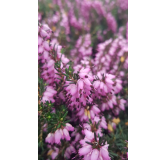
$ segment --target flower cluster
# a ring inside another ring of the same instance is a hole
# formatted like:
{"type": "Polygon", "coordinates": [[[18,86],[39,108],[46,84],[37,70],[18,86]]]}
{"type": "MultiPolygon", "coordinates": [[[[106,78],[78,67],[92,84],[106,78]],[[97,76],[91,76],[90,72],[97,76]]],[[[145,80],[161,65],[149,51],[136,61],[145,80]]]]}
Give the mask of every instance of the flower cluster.
{"type": "Polygon", "coordinates": [[[71,57],[75,58],[74,59],[74,63],[77,64],[80,62],[80,59],[81,61],[83,56],[85,58],[92,55],[92,47],[90,46],[91,44],[91,35],[89,34],[87,34],[83,36],[80,36],[76,43],[75,47],[72,51],[71,49],[71,57]]]}
{"type": "Polygon", "coordinates": [[[70,0],[53,0],[48,2],[42,0],[39,2],[38,27],[38,67],[39,83],[38,92],[39,102],[38,106],[39,150],[39,159],[70,159],[99,160],[124,159],[128,157],[127,132],[127,124],[128,97],[127,93],[128,89],[128,22],[127,17],[128,1],[102,0],[78,0],[74,1],[70,0]]]}
{"type": "Polygon", "coordinates": [[[74,131],[74,128],[70,125],[72,124],[66,123],[66,126],[62,129],[58,129],[54,132],[56,133],[49,133],[46,138],[45,141],[51,144],[55,143],[59,144],[61,139],[66,139],[68,142],[70,139],[69,132],[67,131],[74,131]]]}
{"type": "Polygon", "coordinates": [[[107,160],[111,160],[110,156],[109,158],[108,148],[109,144],[101,142],[99,142],[99,138],[96,138],[93,133],[87,130],[85,130],[85,138],[82,140],[80,142],[82,146],[83,147],[79,149],[79,154],[84,156],[84,159],[89,160],[96,160],[100,159],[107,160]]]}

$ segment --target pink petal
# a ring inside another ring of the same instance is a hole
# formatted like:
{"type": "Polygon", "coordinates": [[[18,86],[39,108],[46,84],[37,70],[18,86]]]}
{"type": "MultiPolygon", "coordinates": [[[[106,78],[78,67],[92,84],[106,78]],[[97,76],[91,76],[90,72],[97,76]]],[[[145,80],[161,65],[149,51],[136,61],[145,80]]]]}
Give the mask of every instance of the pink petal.
{"type": "Polygon", "coordinates": [[[100,84],[100,89],[103,89],[104,85],[104,83],[102,81],[100,84]]]}
{"type": "Polygon", "coordinates": [[[108,93],[108,90],[106,85],[104,84],[103,88],[104,88],[105,93],[108,93]]]}
{"type": "Polygon", "coordinates": [[[92,131],[86,130],[85,131],[86,138],[89,138],[87,139],[92,140],[94,137],[94,133],[90,132],[92,131]]]}
{"type": "Polygon", "coordinates": [[[74,131],[74,128],[71,124],[67,123],[66,122],[66,126],[67,130],[72,131],[74,131]]]}
{"type": "Polygon", "coordinates": [[[93,111],[94,110],[90,110],[90,115],[92,119],[96,116],[95,115],[93,111]]]}
{"type": "Polygon", "coordinates": [[[68,140],[69,142],[70,138],[69,134],[67,130],[67,129],[64,128],[63,131],[64,135],[67,141],[68,140]]]}
{"type": "Polygon", "coordinates": [[[45,141],[45,142],[53,144],[54,142],[54,134],[53,133],[49,133],[46,138],[45,141]]]}
{"type": "Polygon", "coordinates": [[[41,45],[43,40],[39,35],[38,38],[38,45],[41,45]]]}
{"type": "Polygon", "coordinates": [[[110,100],[107,102],[110,108],[112,109],[113,107],[112,101],[110,100]]]}
{"type": "Polygon", "coordinates": [[[85,75],[87,75],[87,73],[79,73],[79,77],[81,78],[85,78],[85,75]]]}
{"type": "Polygon", "coordinates": [[[107,148],[103,146],[103,147],[100,148],[100,152],[104,160],[110,160],[110,159],[107,148]]]}
{"type": "Polygon", "coordinates": [[[94,105],[93,107],[92,105],[92,109],[96,114],[100,113],[100,109],[94,105]]]}
{"type": "Polygon", "coordinates": [[[60,129],[60,132],[62,136],[61,139],[64,139],[65,137],[62,129],[60,129]]]}
{"type": "Polygon", "coordinates": [[[78,86],[78,90],[83,89],[83,85],[84,85],[82,80],[80,80],[82,79],[78,80],[77,84],[78,86]]]}
{"type": "Polygon", "coordinates": [[[59,129],[55,131],[55,143],[59,144],[60,142],[60,138],[61,140],[62,135],[59,129]]]}
{"type": "Polygon", "coordinates": [[[100,81],[95,81],[93,84],[94,88],[98,88],[100,84],[100,81]]]}
{"type": "Polygon", "coordinates": [[[71,95],[75,95],[77,91],[77,88],[75,84],[71,84],[71,90],[70,91],[71,95]]]}
{"type": "Polygon", "coordinates": [[[91,82],[86,78],[85,80],[84,78],[84,83],[85,83],[90,86],[91,84],[91,82]]]}
{"type": "Polygon", "coordinates": [[[79,149],[79,151],[78,151],[80,156],[83,155],[84,155],[88,154],[91,150],[92,149],[91,145],[86,145],[88,146],[85,146],[79,149]]]}
{"type": "Polygon", "coordinates": [[[82,68],[80,71],[80,73],[88,73],[90,70],[90,68],[84,68],[86,69],[82,68]]]}
{"type": "Polygon", "coordinates": [[[44,48],[48,51],[50,51],[50,49],[49,45],[47,41],[46,40],[43,44],[44,48]]]}
{"type": "Polygon", "coordinates": [[[96,149],[94,149],[91,155],[91,160],[97,160],[99,155],[99,151],[96,149]]]}

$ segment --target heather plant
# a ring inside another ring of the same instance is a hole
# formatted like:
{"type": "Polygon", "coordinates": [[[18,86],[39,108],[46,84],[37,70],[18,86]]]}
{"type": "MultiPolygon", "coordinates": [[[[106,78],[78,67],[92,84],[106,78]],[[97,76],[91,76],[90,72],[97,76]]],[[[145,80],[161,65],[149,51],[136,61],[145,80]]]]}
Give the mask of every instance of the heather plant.
{"type": "Polygon", "coordinates": [[[40,160],[49,160],[53,159],[60,160],[78,159],[91,160],[123,160],[128,159],[128,67],[128,22],[127,17],[128,1],[104,0],[39,0],[38,25],[38,117],[38,156],[40,160]]]}

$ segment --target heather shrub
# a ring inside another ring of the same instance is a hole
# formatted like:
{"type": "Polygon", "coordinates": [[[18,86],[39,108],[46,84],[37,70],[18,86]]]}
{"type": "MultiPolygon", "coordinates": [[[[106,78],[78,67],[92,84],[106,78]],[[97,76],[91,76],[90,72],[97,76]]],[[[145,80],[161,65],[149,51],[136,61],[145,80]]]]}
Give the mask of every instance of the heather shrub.
{"type": "Polygon", "coordinates": [[[53,159],[60,160],[67,159],[65,160],[73,159],[77,160],[81,159],[88,160],[128,160],[128,12],[128,0],[39,0],[38,17],[38,156],[40,160],[46,160],[53,159]]]}

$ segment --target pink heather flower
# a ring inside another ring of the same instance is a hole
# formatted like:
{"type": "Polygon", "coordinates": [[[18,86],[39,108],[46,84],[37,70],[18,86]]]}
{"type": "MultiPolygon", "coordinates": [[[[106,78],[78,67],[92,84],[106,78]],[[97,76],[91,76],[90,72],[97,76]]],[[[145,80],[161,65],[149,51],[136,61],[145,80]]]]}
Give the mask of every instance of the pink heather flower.
{"type": "Polygon", "coordinates": [[[100,154],[103,159],[104,160],[111,160],[110,156],[109,158],[108,148],[109,144],[102,146],[100,150],[100,154]]]}
{"type": "Polygon", "coordinates": [[[62,64],[61,63],[61,68],[65,65],[63,64],[67,64],[69,61],[69,60],[65,55],[61,53],[62,46],[58,44],[57,40],[55,39],[51,41],[50,46],[51,44],[51,49],[54,49],[56,52],[57,57],[56,57],[58,62],[59,61],[61,60],[62,64]]]}
{"type": "Polygon", "coordinates": [[[61,81],[58,79],[62,78],[57,74],[58,72],[54,67],[55,61],[50,57],[49,52],[50,50],[54,49],[56,52],[57,58],[56,56],[56,61],[60,61],[61,59],[61,70],[65,64],[67,68],[68,65],[66,65],[69,61],[69,59],[65,57],[65,55],[60,53],[62,48],[62,46],[58,45],[59,44],[55,42],[57,42],[56,39],[53,39],[50,43],[50,44],[46,41],[44,41],[40,42],[42,38],[40,36],[39,39],[39,44],[41,44],[38,48],[39,56],[38,56],[42,63],[44,63],[45,64],[41,67],[43,70],[41,74],[41,76],[45,81],[46,83],[50,85],[55,86],[55,80],[58,83],[61,81]]]}
{"type": "Polygon", "coordinates": [[[40,32],[40,36],[44,38],[46,37],[47,38],[48,37],[49,39],[49,35],[46,31],[42,30],[40,32]]]}
{"type": "Polygon", "coordinates": [[[53,99],[54,95],[56,95],[57,91],[55,90],[54,89],[52,86],[48,86],[47,85],[46,90],[43,95],[42,100],[43,104],[44,103],[47,101],[52,102],[52,103],[56,101],[53,99]]]}
{"type": "Polygon", "coordinates": [[[100,106],[101,106],[101,110],[103,111],[111,109],[113,109],[114,105],[117,105],[116,96],[114,95],[109,95],[106,100],[108,101],[102,103],[100,106]]]}
{"type": "Polygon", "coordinates": [[[41,29],[45,30],[46,31],[50,31],[51,30],[47,24],[43,24],[41,27],[41,29]]]}
{"type": "Polygon", "coordinates": [[[122,80],[116,79],[115,81],[114,88],[114,92],[115,94],[119,93],[122,89],[122,80]]]}
{"type": "Polygon", "coordinates": [[[88,145],[90,144],[88,144],[84,141],[92,142],[90,141],[94,140],[94,133],[92,133],[92,132],[88,130],[84,130],[84,134],[85,134],[84,140],[83,138],[80,142],[80,144],[84,145],[82,146],[86,145],[84,146],[88,145]]]}
{"type": "Polygon", "coordinates": [[[51,144],[55,143],[55,140],[54,133],[49,133],[46,138],[45,141],[46,142],[51,144]]]}
{"type": "Polygon", "coordinates": [[[88,121],[88,119],[94,119],[95,115],[98,115],[100,113],[100,109],[96,106],[98,105],[91,105],[93,106],[89,105],[85,108],[81,108],[78,112],[77,115],[81,121],[86,120],[84,121],[88,121]]]}
{"type": "Polygon", "coordinates": [[[105,117],[103,115],[101,119],[100,118],[96,116],[94,119],[94,120],[97,124],[100,120],[99,127],[106,129],[107,129],[107,125],[105,117]]]}
{"type": "Polygon", "coordinates": [[[82,132],[84,135],[84,131],[86,129],[92,132],[93,132],[91,129],[91,125],[87,123],[85,123],[84,122],[83,127],[84,130],[83,129],[82,132]]]}
{"type": "Polygon", "coordinates": [[[117,29],[117,26],[115,18],[110,14],[112,13],[108,13],[106,16],[106,18],[107,24],[109,29],[112,30],[113,33],[115,33],[117,29]]]}
{"type": "Polygon", "coordinates": [[[86,141],[90,142],[91,143],[95,146],[100,142],[95,142],[94,139],[94,133],[90,132],[92,131],[85,130],[85,137],[84,139],[80,141],[81,146],[82,144],[82,148],[80,148],[78,152],[80,156],[84,156],[84,159],[87,160],[100,160],[98,159],[105,160],[111,160],[109,156],[108,150],[108,146],[110,145],[106,144],[103,146],[99,146],[99,149],[95,148],[92,148],[92,145],[86,143],[86,141]]]}
{"type": "Polygon", "coordinates": [[[94,120],[92,120],[92,124],[84,123],[83,126],[84,130],[82,130],[83,135],[84,133],[84,132],[86,129],[92,132],[95,132],[98,136],[98,133],[101,137],[103,135],[102,132],[100,125],[97,127],[97,122],[96,125],[94,120]],[[95,131],[94,129],[95,127],[95,131]]]}
{"type": "MultiPolygon", "coordinates": [[[[120,6],[120,13],[118,8],[118,14],[123,13],[122,10],[128,9],[128,0],[118,0],[117,3],[113,2],[109,3],[109,0],[107,0],[103,3],[97,0],[82,0],[84,1],[77,0],[74,2],[79,8],[78,17],[75,16],[74,9],[72,2],[64,0],[67,8],[64,11],[64,4],[59,0],[53,0],[54,4],[58,5],[60,10],[56,12],[53,16],[47,19],[50,26],[57,24],[59,26],[53,34],[47,23],[43,25],[39,24],[38,29],[38,60],[42,65],[41,70],[42,68],[41,76],[48,85],[45,92],[43,93],[42,102],[49,101],[59,103],[64,102],[68,109],[76,109],[72,114],[71,120],[74,122],[78,121],[85,122],[91,119],[92,125],[87,123],[83,123],[82,133],[76,129],[74,132],[74,127],[70,124],[66,122],[66,126],[56,130],[54,133],[49,133],[45,140],[47,143],[54,144],[60,144],[61,140],[70,141],[71,137],[75,140],[71,142],[70,146],[66,148],[64,156],[69,159],[72,153],[76,153],[76,149],[79,149],[79,155],[84,156],[84,160],[110,160],[108,152],[108,145],[107,143],[103,146],[96,148],[86,143],[86,141],[90,142],[94,144],[94,132],[98,135],[102,136],[102,128],[107,129],[107,123],[105,117],[100,115],[101,111],[110,110],[117,116],[121,110],[125,110],[126,100],[122,99],[116,95],[122,90],[122,83],[127,85],[126,75],[126,71],[128,68],[128,57],[124,56],[128,50],[128,22],[126,25],[126,35],[124,36],[125,27],[123,25],[117,32],[117,23],[113,15],[108,12],[118,5],[120,6]],[[74,73],[79,75],[68,81],[64,78],[62,84],[64,84],[64,88],[57,96],[56,86],[60,84],[60,80],[62,77],[58,75],[58,71],[54,68],[55,62],[61,62],[60,67],[62,74],[65,73],[65,68],[69,68],[68,64],[69,60],[65,55],[61,53],[62,46],[59,45],[58,38],[64,29],[66,36],[66,42],[70,42],[69,34],[71,29],[76,29],[81,31],[80,34],[84,31],[85,35],[78,35],[79,37],[70,53],[71,56],[74,61],[74,73]],[[91,26],[91,19],[94,17],[88,13],[95,9],[98,15],[96,22],[99,23],[104,16],[105,19],[109,28],[101,32],[101,30],[97,31],[98,40],[104,42],[97,45],[97,52],[94,59],[92,54],[91,39],[91,34],[87,32],[91,26]],[[105,40],[104,38],[110,30],[114,33],[114,37],[118,37],[105,40]],[[55,50],[56,54],[55,60],[52,57],[52,50],[55,50]],[[98,128],[94,129],[94,125],[98,123],[99,122],[98,128]],[[120,71],[118,70],[121,63],[123,63],[120,71]],[[73,131],[70,138],[69,131],[73,131]],[[99,100],[100,104],[94,104],[99,100]],[[79,140],[82,147],[77,143],[79,140]],[[55,38],[51,40],[52,35],[55,38]],[[84,139],[80,139],[85,135],[84,139]]],[[[55,159],[60,149],[56,148],[49,150],[52,159],[55,159]]],[[[116,124],[112,122],[111,125],[116,130],[116,124]]],[[[40,20],[45,21],[41,19],[43,17],[39,17],[40,20]]],[[[97,142],[99,139],[97,136],[97,142]]]]}
{"type": "MultiPolygon", "coordinates": [[[[38,60],[42,62],[43,64],[42,68],[41,66],[42,71],[41,76],[45,81],[48,84],[52,86],[56,86],[55,85],[54,81],[58,82],[60,81],[56,78],[60,78],[59,75],[56,74],[57,72],[54,67],[55,61],[52,59],[51,59],[49,51],[53,49],[52,44],[53,46],[53,41],[50,42],[52,43],[48,43],[45,39],[40,36],[38,36],[38,51],[39,55],[38,56],[38,60]]],[[[39,31],[43,29],[44,28],[45,30],[49,30],[48,26],[44,26],[44,25],[41,27],[39,27],[39,31]]],[[[65,58],[64,57],[63,55],[62,57],[64,63],[65,60],[65,64],[67,62],[65,58]]],[[[61,49],[59,46],[58,52],[60,52],[60,48],[61,49]]],[[[58,53],[59,57],[61,53],[58,53]]],[[[54,42],[55,44],[55,39],[54,42]]]]}
{"type": "MultiPolygon", "coordinates": [[[[80,78],[84,78],[82,79],[87,80],[85,79],[88,78],[88,79],[89,81],[89,78],[90,78],[91,81],[94,79],[90,76],[91,77],[87,78],[89,77],[85,77],[89,75],[88,74],[90,70],[90,68],[81,68],[79,72],[79,74],[80,78]]],[[[88,83],[90,82],[86,82],[88,83]]]]}
{"type": "Polygon", "coordinates": [[[64,56],[66,55],[62,54],[61,59],[61,60],[63,64],[67,64],[69,61],[69,59],[64,56]]]}
{"type": "Polygon", "coordinates": [[[39,46],[38,49],[38,53],[41,54],[42,54],[44,50],[43,46],[39,46]]]}
{"type": "Polygon", "coordinates": [[[110,74],[103,74],[99,73],[97,74],[97,78],[96,80],[93,84],[94,87],[97,92],[97,94],[104,95],[102,96],[106,95],[112,91],[114,82],[113,81],[112,79],[116,77],[115,76],[110,74]]]}
{"type": "Polygon", "coordinates": [[[52,31],[48,26],[47,24],[42,24],[44,25],[39,26],[39,33],[42,38],[49,39],[51,35],[52,31]]]}
{"type": "Polygon", "coordinates": [[[40,46],[42,44],[43,40],[39,35],[38,37],[38,46],[40,46]]]}
{"type": "Polygon", "coordinates": [[[67,123],[66,124],[65,128],[70,131],[74,131],[74,128],[71,124],[67,123]]]}
{"type": "Polygon", "coordinates": [[[80,64],[77,65],[73,67],[74,71],[74,73],[76,73],[80,71],[83,66],[80,64]]]}
{"type": "Polygon", "coordinates": [[[55,142],[55,143],[60,144],[60,140],[63,139],[64,139],[63,133],[62,129],[57,129],[54,134],[55,142]]]}
{"type": "Polygon", "coordinates": [[[79,149],[79,153],[80,157],[81,155],[85,155],[89,153],[89,151],[90,153],[92,149],[91,145],[87,145],[79,149]]]}
{"type": "Polygon", "coordinates": [[[126,100],[122,99],[120,99],[120,102],[119,107],[121,110],[125,110],[125,106],[126,100]]]}
{"type": "Polygon", "coordinates": [[[91,160],[98,160],[99,155],[99,151],[97,149],[93,149],[91,156],[91,160]]]}
{"type": "Polygon", "coordinates": [[[92,76],[88,74],[89,68],[85,68],[87,69],[81,69],[78,75],[80,76],[80,78],[77,82],[76,84],[70,84],[70,81],[66,82],[66,85],[68,85],[68,87],[66,87],[67,95],[66,93],[67,97],[67,103],[69,103],[69,107],[72,109],[74,109],[72,108],[76,106],[79,108],[77,108],[78,110],[83,107],[81,106],[86,106],[87,99],[90,104],[92,102],[92,98],[90,97],[91,91],[91,86],[92,86],[91,82],[93,79],[93,77],[92,76]]]}
{"type": "Polygon", "coordinates": [[[66,126],[62,129],[58,129],[54,132],[56,133],[49,133],[46,138],[45,140],[47,143],[51,143],[51,144],[55,143],[60,144],[61,139],[66,139],[68,142],[70,140],[70,136],[68,131],[74,131],[74,127],[68,123],[66,123],[66,126]]]}
{"type": "Polygon", "coordinates": [[[117,99],[117,105],[115,105],[113,109],[112,110],[112,111],[116,116],[120,114],[119,113],[122,109],[124,112],[125,108],[125,104],[127,101],[123,99],[122,100],[119,96],[117,99]]]}
{"type": "Polygon", "coordinates": [[[93,105],[90,110],[90,114],[92,119],[96,116],[94,115],[98,115],[100,113],[100,109],[96,106],[98,105],[93,105]]]}
{"type": "Polygon", "coordinates": [[[93,98],[97,98],[101,100],[101,105],[100,103],[99,108],[103,111],[111,109],[113,109],[117,112],[114,113],[119,113],[120,110],[124,110],[124,108],[123,101],[120,101],[118,109],[114,109],[117,107],[117,100],[115,94],[119,93],[121,91],[122,87],[121,82],[122,84],[122,81],[118,79],[113,80],[115,81],[111,80],[116,77],[115,76],[110,74],[103,74],[100,72],[99,71],[96,77],[95,75],[95,80],[93,84],[93,86],[96,92],[95,93],[93,96],[93,98]],[[102,97],[103,96],[105,97],[102,97]]]}
{"type": "Polygon", "coordinates": [[[94,70],[98,72],[98,71],[107,72],[105,71],[110,70],[110,65],[112,60],[111,59],[110,51],[112,42],[112,39],[108,39],[110,40],[106,40],[105,42],[98,44],[97,49],[98,53],[97,51],[96,56],[94,63],[94,70]]]}
{"type": "Polygon", "coordinates": [[[60,46],[58,40],[55,38],[53,38],[50,42],[51,51],[52,50],[56,50],[54,51],[60,52],[60,50],[58,50],[58,46],[60,46]]]}
{"type": "Polygon", "coordinates": [[[120,62],[122,55],[123,57],[125,53],[128,52],[128,41],[129,40],[125,39],[121,34],[116,36],[119,36],[115,39],[114,40],[110,39],[105,41],[105,42],[98,44],[98,46],[96,56],[94,61],[92,61],[94,65],[93,71],[96,73],[97,72],[106,73],[117,74],[118,66],[120,62]]]}
{"type": "Polygon", "coordinates": [[[64,136],[66,139],[67,140],[68,140],[69,142],[70,138],[68,130],[64,128],[63,130],[64,136]]]}
{"type": "Polygon", "coordinates": [[[86,58],[92,55],[91,39],[91,35],[89,34],[85,34],[87,35],[80,36],[76,43],[75,48],[71,50],[71,52],[70,53],[72,58],[74,58],[73,60],[75,65],[76,65],[84,58],[86,58]]]}
{"type": "Polygon", "coordinates": [[[46,41],[44,41],[43,44],[44,49],[48,51],[50,51],[50,47],[48,42],[46,41]]]}

